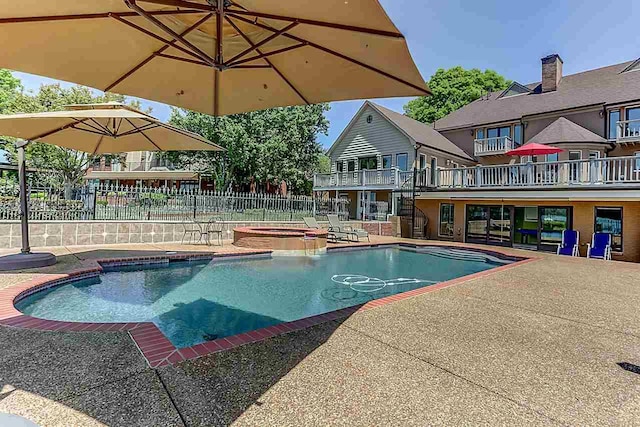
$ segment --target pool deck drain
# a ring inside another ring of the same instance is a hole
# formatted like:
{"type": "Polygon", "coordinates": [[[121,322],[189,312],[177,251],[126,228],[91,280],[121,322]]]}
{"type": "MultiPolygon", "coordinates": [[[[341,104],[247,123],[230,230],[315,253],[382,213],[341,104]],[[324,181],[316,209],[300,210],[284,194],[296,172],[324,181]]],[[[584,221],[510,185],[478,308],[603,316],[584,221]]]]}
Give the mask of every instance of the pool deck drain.
{"type": "MultiPolygon", "coordinates": [[[[0,290],[0,325],[11,327],[47,331],[74,332],[128,332],[131,337],[151,368],[157,368],[178,363],[289,333],[302,330],[319,324],[349,317],[354,314],[441,289],[535,261],[540,258],[519,258],[493,250],[471,249],[478,252],[511,259],[513,263],[431,285],[373,300],[366,303],[267,327],[194,345],[177,349],[153,322],[106,323],[88,322],[69,322],[41,319],[23,314],[15,308],[14,304],[22,298],[49,288],[99,275],[106,268],[122,266],[156,264],[160,262],[203,260],[221,258],[233,258],[244,259],[268,255],[270,251],[259,250],[220,254],[203,252],[180,254],[169,253],[159,256],[110,258],[96,260],[95,266],[53,276],[40,277],[0,290]]],[[[381,244],[361,243],[362,244],[336,246],[332,251],[349,250],[359,250],[384,247],[398,247],[398,243],[386,243],[381,244]]],[[[415,248],[434,247],[431,243],[415,243],[399,245],[415,248]]]]}

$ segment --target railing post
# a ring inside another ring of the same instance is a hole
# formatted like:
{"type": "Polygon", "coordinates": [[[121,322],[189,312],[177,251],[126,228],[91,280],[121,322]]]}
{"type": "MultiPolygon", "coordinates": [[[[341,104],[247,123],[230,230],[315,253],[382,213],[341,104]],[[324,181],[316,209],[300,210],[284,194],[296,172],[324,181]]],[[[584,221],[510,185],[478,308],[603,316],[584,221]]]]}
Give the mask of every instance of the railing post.
{"type": "Polygon", "coordinates": [[[475,168],[475,175],[476,177],[475,182],[475,186],[477,187],[481,187],[481,170],[479,165],[476,165],[475,168]]]}

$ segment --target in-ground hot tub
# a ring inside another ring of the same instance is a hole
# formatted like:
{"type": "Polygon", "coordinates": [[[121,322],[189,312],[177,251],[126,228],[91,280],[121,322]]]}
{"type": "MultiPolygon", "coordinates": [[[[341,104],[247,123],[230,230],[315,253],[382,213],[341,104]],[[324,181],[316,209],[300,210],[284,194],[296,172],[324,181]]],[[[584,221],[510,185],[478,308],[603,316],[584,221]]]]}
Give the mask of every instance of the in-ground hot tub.
{"type": "Polygon", "coordinates": [[[274,251],[274,255],[313,255],[326,253],[328,231],[323,230],[303,228],[271,227],[239,227],[234,229],[234,245],[240,247],[256,249],[266,249],[274,251]]]}

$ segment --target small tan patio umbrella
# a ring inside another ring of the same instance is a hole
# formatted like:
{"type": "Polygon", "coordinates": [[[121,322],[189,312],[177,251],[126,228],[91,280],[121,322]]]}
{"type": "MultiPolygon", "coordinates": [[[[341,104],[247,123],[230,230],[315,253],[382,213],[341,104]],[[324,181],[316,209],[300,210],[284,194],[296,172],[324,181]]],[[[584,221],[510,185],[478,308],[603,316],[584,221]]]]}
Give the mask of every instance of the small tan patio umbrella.
{"type": "Polygon", "coordinates": [[[29,243],[28,208],[25,161],[25,146],[33,142],[41,142],[95,154],[116,153],[134,151],[153,151],[194,150],[223,151],[223,148],[193,133],[165,124],[146,114],[117,103],[71,106],[62,111],[0,116],[0,135],[11,136],[21,139],[17,144],[19,173],[20,197],[20,210],[22,234],[22,248],[20,254],[0,257],[0,271],[47,266],[57,262],[54,255],[47,253],[31,253],[29,243]]]}
{"type": "Polygon", "coordinates": [[[430,94],[411,57],[405,39],[376,0],[19,0],[0,0],[0,40],[5,40],[0,51],[0,67],[36,74],[85,85],[105,91],[140,97],[213,115],[224,115],[275,107],[354,99],[426,95],[430,94]]]}

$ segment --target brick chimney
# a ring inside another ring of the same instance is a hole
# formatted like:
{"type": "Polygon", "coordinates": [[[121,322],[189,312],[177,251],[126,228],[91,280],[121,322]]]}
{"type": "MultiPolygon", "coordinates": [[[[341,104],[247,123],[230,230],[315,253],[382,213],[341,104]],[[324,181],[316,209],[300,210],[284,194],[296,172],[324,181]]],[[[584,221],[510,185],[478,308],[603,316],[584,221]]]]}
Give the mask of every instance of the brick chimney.
{"type": "Polygon", "coordinates": [[[562,77],[562,72],[563,62],[558,54],[553,54],[542,58],[542,92],[548,92],[557,90],[559,84],[562,77]]]}

